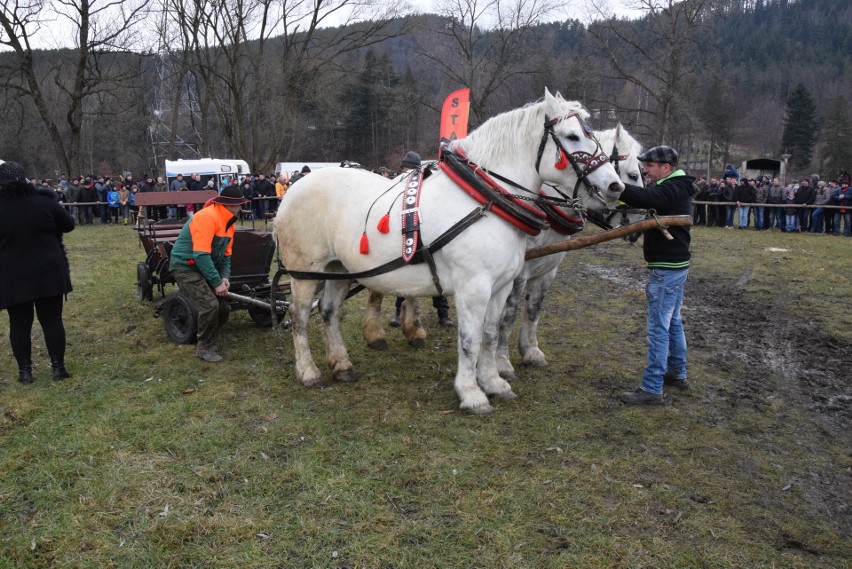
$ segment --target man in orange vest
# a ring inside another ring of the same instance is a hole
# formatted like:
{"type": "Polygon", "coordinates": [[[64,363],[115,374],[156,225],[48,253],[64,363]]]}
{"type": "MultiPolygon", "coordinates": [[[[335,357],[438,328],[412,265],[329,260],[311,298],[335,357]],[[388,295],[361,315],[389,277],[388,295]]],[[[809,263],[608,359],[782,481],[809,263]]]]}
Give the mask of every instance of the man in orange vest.
{"type": "Polygon", "coordinates": [[[193,301],[198,310],[198,335],[197,357],[207,362],[214,363],[222,361],[216,343],[221,313],[230,311],[230,307],[225,299],[230,285],[232,244],[235,229],[234,224],[243,205],[247,202],[238,186],[230,185],[222,190],[221,194],[213,198],[185,224],[175,243],[170,256],[170,268],[181,291],[193,301]]]}

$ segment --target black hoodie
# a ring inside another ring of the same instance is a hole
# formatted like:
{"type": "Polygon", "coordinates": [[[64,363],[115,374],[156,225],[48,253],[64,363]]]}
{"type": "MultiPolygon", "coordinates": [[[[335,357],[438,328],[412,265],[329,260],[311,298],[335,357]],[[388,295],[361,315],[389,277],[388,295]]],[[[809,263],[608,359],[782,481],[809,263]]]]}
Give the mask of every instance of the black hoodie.
{"type": "MultiPolygon", "coordinates": [[[[619,199],[631,206],[644,209],[653,209],[659,215],[692,215],[692,196],[694,192],[694,177],[686,175],[682,170],[677,170],[668,177],[647,188],[627,184],[619,199]]],[[[668,240],[661,231],[654,229],[645,232],[644,236],[643,253],[649,269],[677,270],[688,268],[690,260],[690,228],[686,226],[675,226],[668,229],[674,239],[668,240]]]]}

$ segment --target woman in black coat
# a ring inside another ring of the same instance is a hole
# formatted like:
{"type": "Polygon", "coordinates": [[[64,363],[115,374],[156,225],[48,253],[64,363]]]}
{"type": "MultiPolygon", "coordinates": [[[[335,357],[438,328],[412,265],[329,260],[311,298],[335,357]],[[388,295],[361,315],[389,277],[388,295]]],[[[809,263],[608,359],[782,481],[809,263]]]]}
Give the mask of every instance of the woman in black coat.
{"type": "Polygon", "coordinates": [[[75,220],[59,203],[51,191],[39,189],[26,182],[23,166],[13,162],[5,162],[0,165],[0,309],[8,310],[10,325],[10,343],[19,367],[19,381],[25,384],[32,383],[31,334],[35,311],[43,331],[55,381],[71,377],[66,369],[64,361],[66,341],[64,325],[62,320],[63,296],[72,290],[69,266],[61,236],[75,228],[75,220]]]}

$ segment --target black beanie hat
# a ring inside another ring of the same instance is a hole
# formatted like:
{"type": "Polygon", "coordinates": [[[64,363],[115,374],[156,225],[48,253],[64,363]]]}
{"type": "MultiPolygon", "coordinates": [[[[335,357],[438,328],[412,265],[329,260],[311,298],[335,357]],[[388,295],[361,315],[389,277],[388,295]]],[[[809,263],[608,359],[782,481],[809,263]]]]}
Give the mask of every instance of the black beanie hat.
{"type": "Polygon", "coordinates": [[[401,162],[401,168],[411,168],[413,169],[421,167],[421,159],[418,153],[412,151],[408,151],[404,157],[401,162]]]}
{"type": "Polygon", "coordinates": [[[0,184],[4,184],[16,181],[19,182],[26,182],[26,177],[24,168],[21,164],[14,162],[3,162],[0,166],[0,184]]]}

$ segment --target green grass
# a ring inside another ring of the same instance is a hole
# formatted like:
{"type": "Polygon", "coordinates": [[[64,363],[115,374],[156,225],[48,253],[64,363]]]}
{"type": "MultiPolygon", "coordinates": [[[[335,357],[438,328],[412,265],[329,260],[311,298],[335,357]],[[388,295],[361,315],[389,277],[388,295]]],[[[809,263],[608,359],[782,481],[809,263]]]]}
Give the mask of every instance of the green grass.
{"type": "MultiPolygon", "coordinates": [[[[828,339],[847,352],[852,342],[850,239],[695,228],[694,259],[684,312],[690,348],[692,389],[661,409],[619,406],[616,394],[635,387],[645,362],[643,272],[640,249],[620,240],[569,254],[541,322],[540,341],[551,365],[540,369],[519,368],[518,401],[496,403],[494,415],[474,418],[458,412],[452,386],[455,364],[455,333],[438,327],[428,299],[421,304],[430,338],[428,348],[413,352],[395,330],[389,330],[389,352],[365,349],[358,328],[364,297],[347,301],[344,334],[361,381],[308,391],[294,380],[291,340],[255,326],[244,311],[234,313],[223,332],[223,364],[207,365],[194,358],[194,347],[171,345],[151,306],[134,300],[135,263],[145,257],[127,227],[81,227],[66,238],[75,288],[65,307],[71,381],[52,383],[40,329],[34,327],[35,384],[19,386],[9,345],[7,316],[0,315],[0,355],[4,362],[0,395],[0,567],[509,567],[834,568],[851,566],[849,422],[815,408],[794,374],[760,366],[755,327],[740,331],[730,317],[746,310],[752,321],[770,307],[773,327],[800,321],[805,329],[821,331],[814,350],[828,339]],[[742,381],[758,372],[760,382],[742,381]]],[[[317,362],[323,361],[316,325],[311,333],[317,362]]]]}

